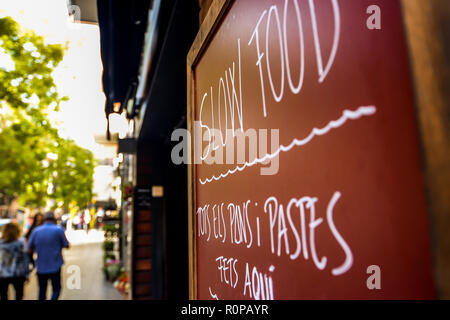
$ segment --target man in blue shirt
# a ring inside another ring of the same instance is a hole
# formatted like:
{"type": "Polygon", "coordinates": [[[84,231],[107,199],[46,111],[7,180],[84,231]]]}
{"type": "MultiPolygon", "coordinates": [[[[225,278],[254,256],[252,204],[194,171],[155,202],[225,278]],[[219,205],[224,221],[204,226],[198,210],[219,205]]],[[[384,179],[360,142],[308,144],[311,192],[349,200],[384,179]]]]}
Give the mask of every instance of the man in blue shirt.
{"type": "Polygon", "coordinates": [[[29,240],[28,247],[31,253],[36,251],[37,255],[36,266],[39,285],[39,300],[46,300],[46,294],[48,281],[51,280],[52,286],[52,300],[57,300],[60,294],[61,288],[61,277],[60,272],[63,264],[62,249],[70,247],[63,229],[56,225],[56,219],[52,211],[44,215],[44,224],[34,229],[29,240]]]}

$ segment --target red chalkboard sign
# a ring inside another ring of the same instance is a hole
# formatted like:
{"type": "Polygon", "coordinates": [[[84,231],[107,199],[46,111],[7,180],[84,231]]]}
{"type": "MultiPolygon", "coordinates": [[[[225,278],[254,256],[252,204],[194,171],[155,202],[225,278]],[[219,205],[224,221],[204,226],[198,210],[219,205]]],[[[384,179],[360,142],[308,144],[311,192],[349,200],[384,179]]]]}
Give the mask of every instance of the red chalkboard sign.
{"type": "Polygon", "coordinates": [[[430,252],[415,114],[400,1],[392,0],[238,0],[214,2],[188,57],[190,153],[190,205],[191,297],[201,299],[392,299],[433,298],[430,252]]]}

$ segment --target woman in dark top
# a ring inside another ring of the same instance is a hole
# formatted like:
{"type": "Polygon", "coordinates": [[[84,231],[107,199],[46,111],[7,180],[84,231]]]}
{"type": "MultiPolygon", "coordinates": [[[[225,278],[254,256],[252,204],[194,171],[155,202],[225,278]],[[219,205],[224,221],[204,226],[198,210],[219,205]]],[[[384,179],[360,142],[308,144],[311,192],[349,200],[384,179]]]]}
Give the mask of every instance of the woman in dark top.
{"type": "Polygon", "coordinates": [[[14,287],[16,295],[16,300],[22,300],[24,284],[29,274],[28,265],[28,255],[26,251],[26,246],[23,239],[19,239],[20,234],[20,230],[17,224],[13,223],[9,223],[3,227],[2,234],[0,241],[0,300],[8,300],[8,288],[11,283],[14,287]]]}
{"type": "Polygon", "coordinates": [[[37,227],[43,224],[43,215],[40,213],[38,213],[34,216],[33,221],[33,222],[25,237],[27,240],[28,241],[30,237],[33,230],[37,227]]]}
{"type": "MultiPolygon", "coordinates": [[[[34,229],[39,226],[43,224],[44,220],[43,214],[39,213],[38,213],[34,216],[33,221],[33,222],[31,226],[27,232],[25,236],[26,239],[28,243],[28,241],[34,229]]],[[[29,252],[29,256],[30,268],[33,269],[35,264],[34,261],[33,254],[29,252]]]]}

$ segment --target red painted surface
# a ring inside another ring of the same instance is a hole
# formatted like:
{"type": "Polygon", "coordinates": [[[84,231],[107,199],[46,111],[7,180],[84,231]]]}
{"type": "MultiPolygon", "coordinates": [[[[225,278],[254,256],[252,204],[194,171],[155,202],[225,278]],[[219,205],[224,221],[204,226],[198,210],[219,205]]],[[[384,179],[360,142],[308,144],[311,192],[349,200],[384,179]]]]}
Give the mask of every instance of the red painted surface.
{"type": "MultiPolygon", "coordinates": [[[[279,299],[390,299],[433,298],[429,240],[416,125],[400,2],[389,0],[366,0],[313,1],[316,20],[312,19],[310,3],[306,1],[289,1],[285,16],[285,1],[265,0],[240,0],[233,3],[204,54],[195,68],[195,120],[202,120],[204,133],[213,128],[212,111],[215,129],[219,127],[219,114],[223,133],[225,128],[224,92],[228,109],[234,100],[234,127],[240,129],[240,115],[244,129],[267,129],[269,153],[271,129],[279,129],[279,143],[287,147],[297,138],[301,144],[279,153],[279,171],[274,175],[260,175],[260,163],[229,174],[238,164],[196,164],[196,197],[198,298],[207,300],[215,295],[220,299],[270,298],[279,299]],[[369,16],[366,11],[370,5],[378,5],[381,10],[381,30],[369,30],[365,24],[369,16]],[[368,267],[372,265],[380,266],[381,290],[367,288],[368,267]],[[297,12],[300,13],[304,44],[304,64],[301,63],[301,50],[297,12]],[[258,32],[261,59],[258,65],[255,29],[261,16],[258,32]],[[325,72],[321,80],[316,43],[321,49],[322,68],[325,72]],[[303,85],[298,93],[296,89],[303,65],[304,71],[303,85]],[[242,221],[236,218],[233,207],[241,210],[242,221]],[[269,71],[275,92],[280,101],[276,101],[270,85],[269,71]],[[314,20],[317,26],[317,44],[314,39],[314,20]],[[221,177],[203,185],[205,178],[221,177]],[[264,110],[261,75],[263,82],[266,116],[264,110]],[[232,240],[232,226],[237,226],[232,240]],[[222,100],[219,112],[219,91],[222,100]],[[313,132],[314,127],[325,132],[313,132]],[[277,13],[280,23],[280,31],[277,24],[277,13]],[[343,110],[351,111],[343,117],[343,110]],[[260,241],[258,245],[258,218],[260,241]]],[[[231,128],[230,108],[226,123],[231,128]]],[[[208,149],[208,142],[203,142],[204,154],[208,149]]],[[[219,139],[215,145],[222,149],[219,139]]],[[[208,160],[215,153],[209,152],[208,160]]],[[[247,155],[247,162],[254,160],[247,155]]]]}

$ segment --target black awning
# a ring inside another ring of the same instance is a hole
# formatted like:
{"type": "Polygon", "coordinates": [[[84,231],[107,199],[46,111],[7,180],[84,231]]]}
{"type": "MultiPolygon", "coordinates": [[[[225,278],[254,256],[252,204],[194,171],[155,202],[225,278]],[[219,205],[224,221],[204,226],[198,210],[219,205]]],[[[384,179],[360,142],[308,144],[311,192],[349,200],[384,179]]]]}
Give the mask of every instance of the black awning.
{"type": "Polygon", "coordinates": [[[121,107],[119,111],[121,113],[129,86],[136,81],[140,63],[142,47],[146,29],[149,10],[152,0],[97,0],[98,23],[100,28],[101,56],[103,64],[103,88],[106,98],[105,112],[107,117],[113,110],[114,103],[120,103],[121,107]]]}

